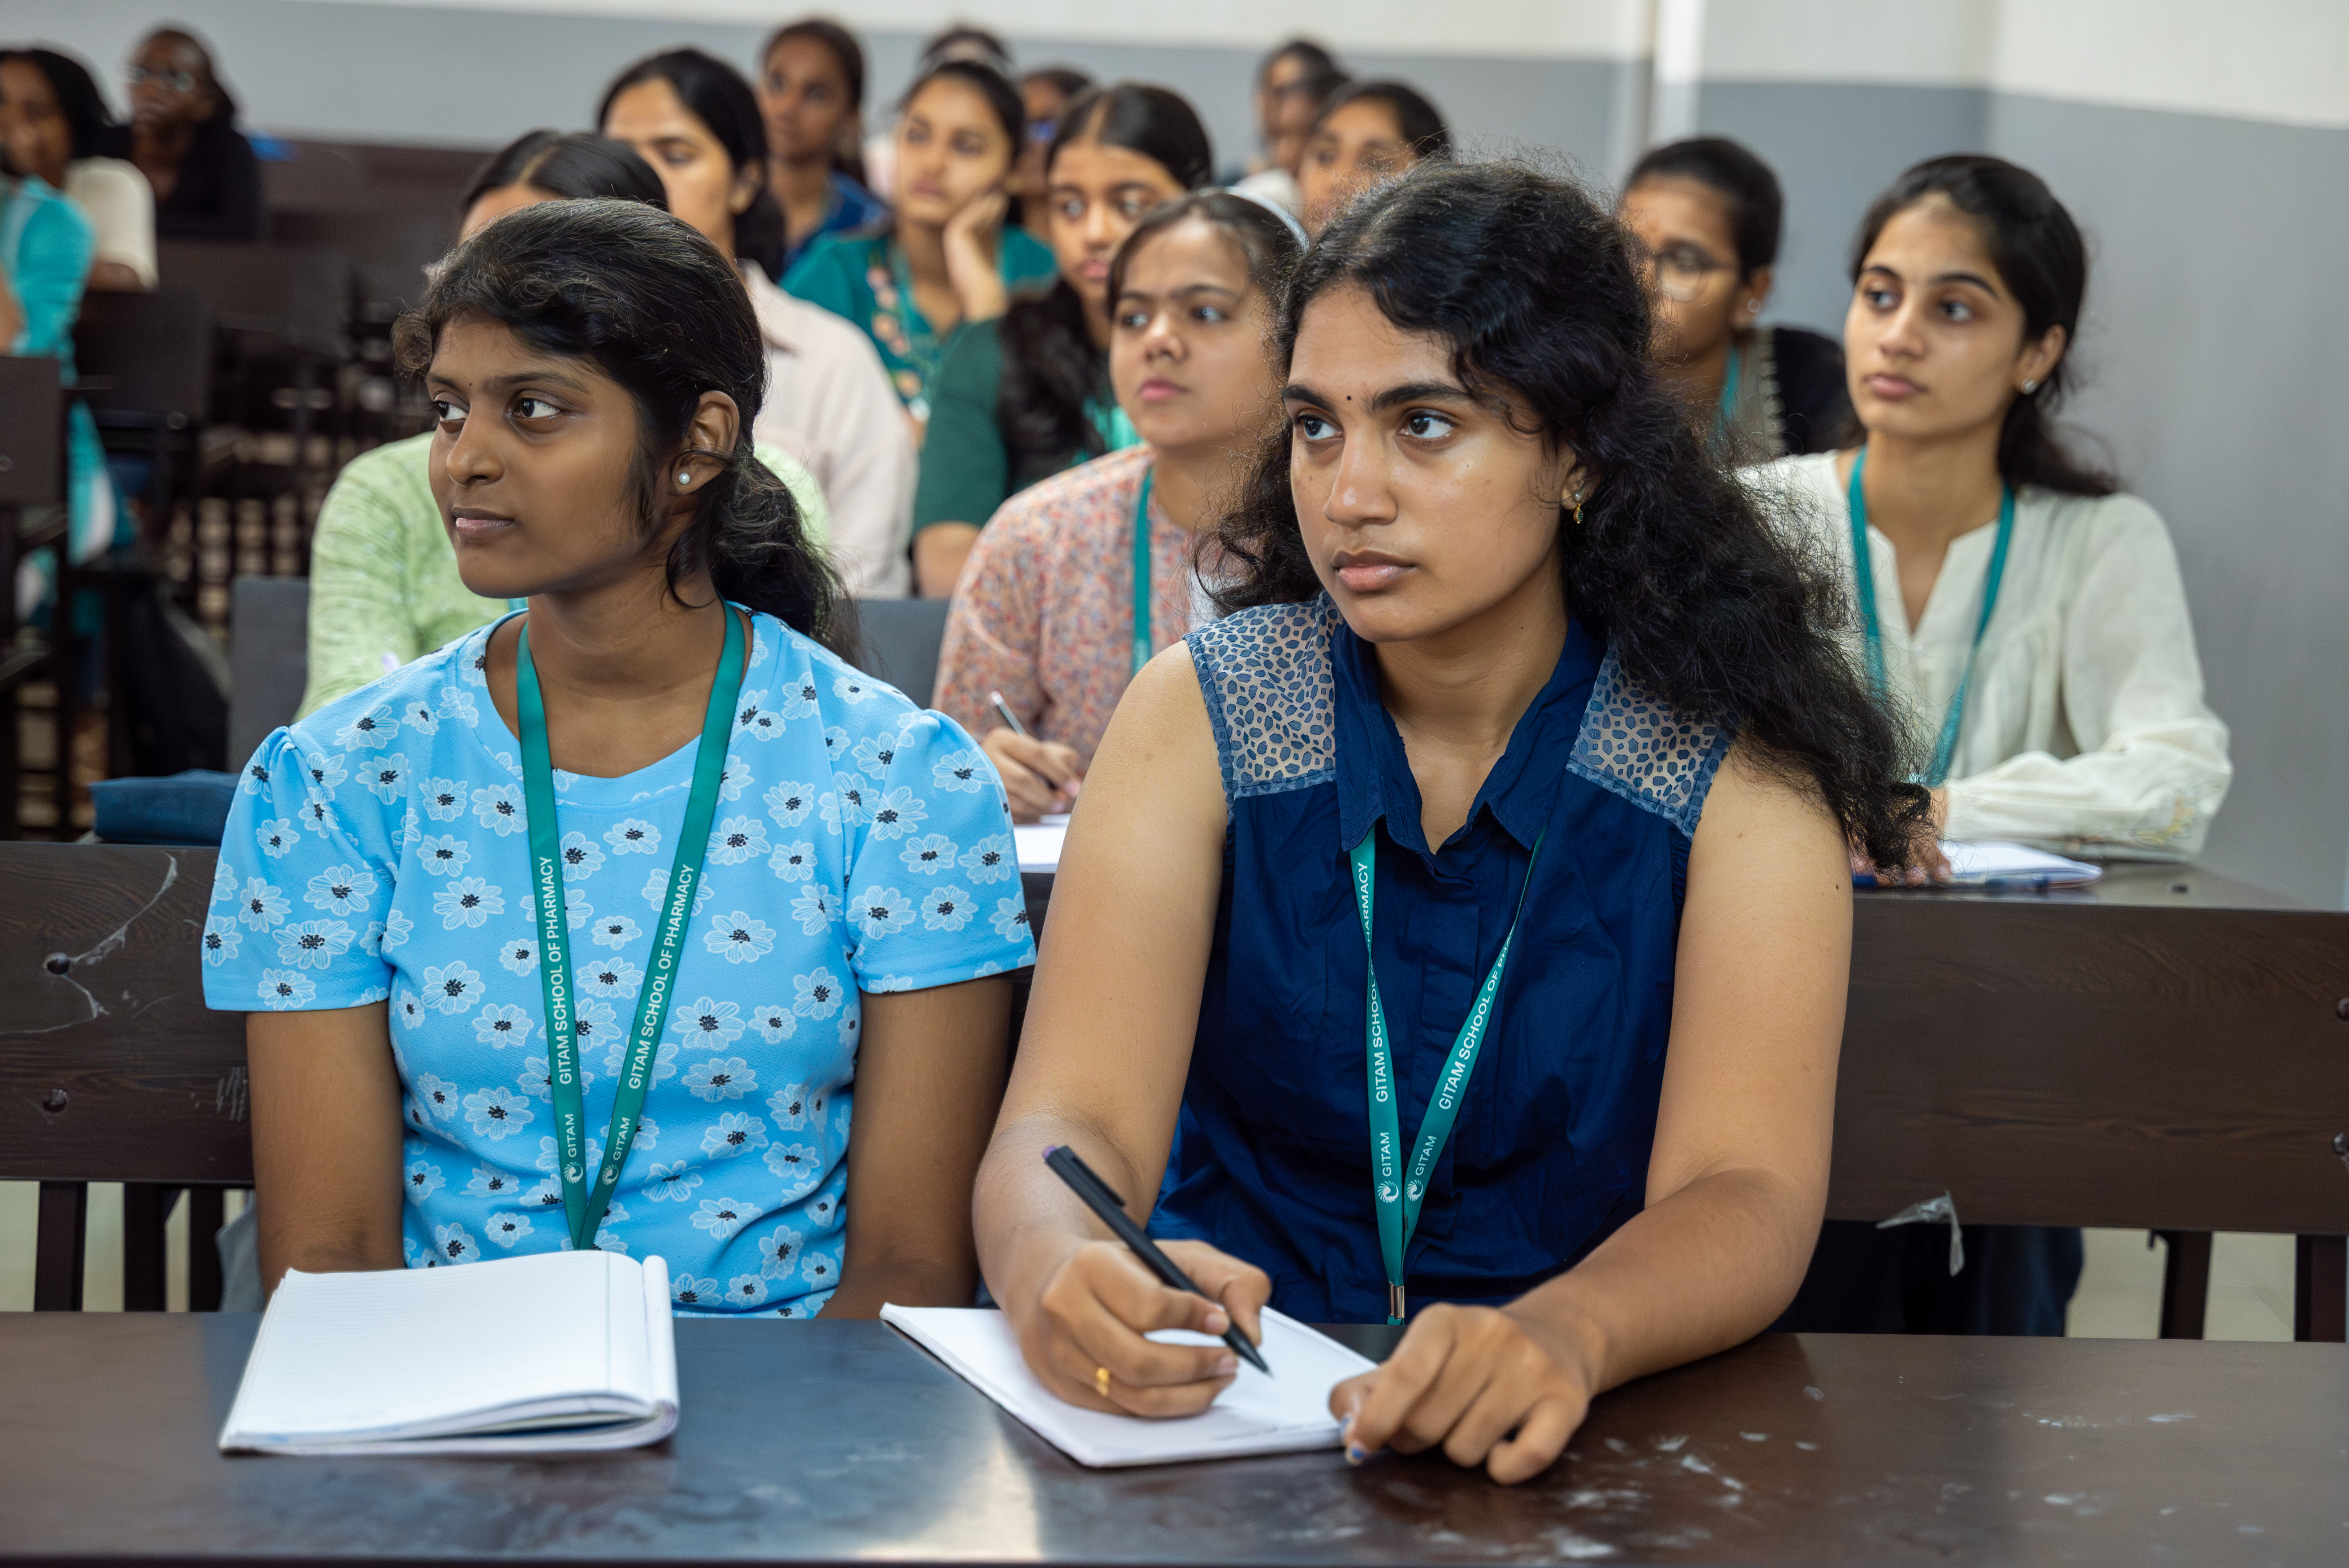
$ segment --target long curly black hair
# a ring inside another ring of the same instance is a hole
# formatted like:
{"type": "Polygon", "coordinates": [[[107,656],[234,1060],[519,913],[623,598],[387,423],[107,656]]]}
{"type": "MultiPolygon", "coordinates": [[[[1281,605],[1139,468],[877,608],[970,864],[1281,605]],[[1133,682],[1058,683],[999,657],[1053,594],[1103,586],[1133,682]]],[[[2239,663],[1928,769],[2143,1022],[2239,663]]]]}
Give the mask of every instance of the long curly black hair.
{"type": "Polygon", "coordinates": [[[662,481],[706,391],[724,392],[740,410],[733,450],[692,449],[721,465],[721,473],[698,490],[697,511],[670,550],[665,565],[670,593],[698,568],[707,568],[720,595],[777,618],[855,664],[860,654],[855,614],[822,548],[809,539],[792,493],[756,456],[750,433],[766,390],[768,362],[764,341],[740,277],[713,244],[682,222],[641,201],[605,198],[543,202],[511,211],[461,243],[430,269],[422,301],[394,325],[393,341],[399,367],[412,376],[426,371],[443,329],[460,317],[497,322],[540,352],[589,362],[626,389],[638,409],[639,444],[631,469],[632,500],[647,537],[665,525],[668,505],[662,481]]]}
{"type": "MultiPolygon", "coordinates": [[[[1839,587],[1767,524],[1740,484],[1707,457],[1676,402],[1654,382],[1647,357],[1651,310],[1632,239],[1579,184],[1513,161],[1462,165],[1435,160],[1356,201],[1327,228],[1276,294],[1271,354],[1285,373],[1307,305],[1333,287],[1363,286],[1395,325],[1447,340],[1463,385],[1507,404],[1511,418],[1598,475],[1578,526],[1559,511],[1563,586],[1569,613],[1606,640],[1629,672],[1682,713],[1737,728],[1764,767],[1816,792],[1855,844],[1883,867],[1909,864],[1927,820],[1925,791],[1909,784],[1903,740],[1833,636],[1847,609],[1839,587]]],[[[1267,440],[1216,538],[1232,571],[1217,596],[1226,608],[1309,600],[1323,591],[1301,537],[1290,486],[1290,435],[1285,428],[1267,440]]]]}

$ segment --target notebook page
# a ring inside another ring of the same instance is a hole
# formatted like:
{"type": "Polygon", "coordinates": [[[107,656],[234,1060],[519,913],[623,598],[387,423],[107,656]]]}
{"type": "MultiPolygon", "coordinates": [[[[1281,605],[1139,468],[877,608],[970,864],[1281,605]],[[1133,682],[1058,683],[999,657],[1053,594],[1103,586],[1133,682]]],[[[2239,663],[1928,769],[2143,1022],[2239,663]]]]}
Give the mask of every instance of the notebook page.
{"type": "MultiPolygon", "coordinates": [[[[908,1308],[885,1305],[881,1316],[918,1342],[1019,1420],[1079,1462],[1102,1468],[1274,1453],[1337,1446],[1340,1428],[1328,1410],[1328,1392],[1340,1381],[1372,1368],[1374,1364],[1305,1326],[1268,1309],[1263,1315],[1262,1353],[1274,1372],[1269,1377],[1246,1364],[1208,1410],[1189,1418],[1153,1419],[1081,1409],[1051,1394],[1026,1366],[1008,1319],[994,1309],[908,1308]]],[[[1164,1341],[1206,1345],[1220,1343],[1200,1336],[1168,1331],[1151,1336],[1164,1341]]]]}
{"type": "Polygon", "coordinates": [[[1067,814],[1049,814],[1040,818],[1037,823],[1014,826],[1015,845],[1020,869],[1024,872],[1054,872],[1061,854],[1070,819],[1067,814]]]}
{"type": "MultiPolygon", "coordinates": [[[[523,1402],[616,1393],[648,1405],[653,1399],[648,1357],[639,1353],[632,1368],[615,1364],[613,1286],[639,1291],[643,1269],[631,1259],[600,1252],[539,1254],[441,1269],[326,1274],[287,1274],[264,1318],[228,1423],[231,1433],[291,1439],[398,1433],[401,1429],[523,1402]]],[[[641,1340],[646,1327],[640,1316],[630,1331],[641,1340]]]]}
{"type": "Polygon", "coordinates": [[[1950,842],[1941,844],[1954,880],[1962,882],[2044,879],[2051,886],[2097,881],[2102,873],[2099,867],[2011,842],[1950,842]]]}

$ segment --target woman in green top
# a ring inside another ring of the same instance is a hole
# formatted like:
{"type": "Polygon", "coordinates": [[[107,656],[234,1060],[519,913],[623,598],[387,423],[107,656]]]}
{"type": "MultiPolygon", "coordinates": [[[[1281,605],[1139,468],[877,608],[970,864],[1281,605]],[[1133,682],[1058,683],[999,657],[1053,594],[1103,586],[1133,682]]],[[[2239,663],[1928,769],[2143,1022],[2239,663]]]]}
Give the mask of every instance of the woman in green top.
{"type": "Polygon", "coordinates": [[[916,496],[914,558],[918,595],[949,597],[981,526],[1010,495],[1064,469],[1139,442],[1109,387],[1107,282],[1112,257],[1146,213],[1164,202],[1206,184],[1213,163],[1208,137],[1190,104],[1164,88],[1126,83],[1083,94],[1064,112],[1046,158],[1046,194],[1059,283],[1048,294],[1014,303],[999,320],[977,324],[957,334],[935,382],[928,435],[916,496]]]}
{"type": "MultiPolygon", "coordinates": [[[[306,688],[298,715],[303,717],[506,613],[508,603],[475,596],[461,582],[442,511],[431,494],[428,467],[432,431],[371,449],[344,467],[322,506],[313,543],[306,688]]],[[[489,160],[477,174],[461,205],[460,240],[516,208],[553,200],[603,197],[635,201],[667,209],[663,181],[629,148],[596,134],[531,131],[489,160]]],[[[782,480],[800,507],[804,530],[820,543],[829,535],[829,516],[820,489],[805,469],[779,451],[760,446],[759,458],[782,480]]]]}
{"type": "Polygon", "coordinates": [[[870,335],[917,429],[930,418],[931,385],[947,344],[959,325],[1000,316],[1015,293],[1050,280],[1054,271],[1051,253],[1006,219],[1010,208],[1006,187],[1026,133],[1020,93],[999,71],[978,62],[948,59],[923,75],[907,94],[895,134],[895,216],[886,228],[861,233],[824,235],[811,245],[782,280],[787,292],[841,315],[870,335]]]}

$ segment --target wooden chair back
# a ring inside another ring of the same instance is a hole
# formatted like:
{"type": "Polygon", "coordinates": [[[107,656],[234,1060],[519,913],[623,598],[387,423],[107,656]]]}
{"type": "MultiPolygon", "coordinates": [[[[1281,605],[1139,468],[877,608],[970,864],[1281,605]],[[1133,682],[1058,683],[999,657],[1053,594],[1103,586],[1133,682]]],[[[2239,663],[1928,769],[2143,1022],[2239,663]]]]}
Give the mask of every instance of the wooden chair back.
{"type": "Polygon", "coordinates": [[[66,1311],[79,1307],[88,1181],[125,1181],[124,1286],[126,1309],[160,1310],[163,1305],[163,1221],[179,1189],[190,1191],[190,1305],[201,1310],[218,1306],[222,1284],[213,1242],[226,1190],[252,1185],[243,1016],[204,1007],[198,935],[207,916],[215,851],[92,844],[0,843],[0,975],[9,978],[0,1014],[0,1178],[40,1182],[35,1307],[66,1311]]]}

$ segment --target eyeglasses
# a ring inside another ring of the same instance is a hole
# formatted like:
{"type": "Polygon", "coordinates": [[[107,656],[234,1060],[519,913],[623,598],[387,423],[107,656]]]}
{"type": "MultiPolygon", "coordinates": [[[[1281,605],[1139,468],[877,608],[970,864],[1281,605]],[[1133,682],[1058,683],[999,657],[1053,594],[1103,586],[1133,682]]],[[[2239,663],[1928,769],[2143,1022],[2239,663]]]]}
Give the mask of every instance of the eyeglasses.
{"type": "Polygon", "coordinates": [[[181,70],[159,71],[134,65],[129,68],[128,80],[132,87],[149,84],[160,85],[180,92],[192,91],[197,85],[197,79],[191,73],[181,70]]]}
{"type": "Polygon", "coordinates": [[[1664,297],[1682,303],[1698,299],[1707,289],[1712,273],[1738,271],[1736,263],[1720,261],[1695,245],[1684,243],[1669,246],[1649,259],[1658,290],[1664,297]]]}

